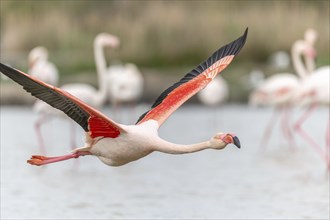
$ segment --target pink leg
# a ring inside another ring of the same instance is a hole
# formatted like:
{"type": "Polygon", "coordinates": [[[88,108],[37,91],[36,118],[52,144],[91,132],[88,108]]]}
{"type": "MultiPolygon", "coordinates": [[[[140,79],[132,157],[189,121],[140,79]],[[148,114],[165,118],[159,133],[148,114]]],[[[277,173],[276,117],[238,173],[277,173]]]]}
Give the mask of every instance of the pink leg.
{"type": "Polygon", "coordinates": [[[87,151],[79,151],[77,152],[61,156],[49,157],[47,157],[39,155],[33,155],[30,160],[27,161],[29,164],[39,166],[48,164],[62,161],[66,160],[81,157],[79,156],[91,155],[91,153],[87,151]]]}
{"type": "Polygon", "coordinates": [[[70,138],[71,148],[72,150],[76,149],[76,131],[75,127],[76,125],[72,122],[70,122],[70,126],[71,124],[70,128],[71,132],[70,133],[70,138]]]}
{"type": "Polygon", "coordinates": [[[327,127],[326,132],[326,152],[328,160],[328,168],[330,171],[330,115],[329,115],[327,127]]]}
{"type": "Polygon", "coordinates": [[[330,156],[329,154],[330,148],[330,116],[329,114],[328,124],[327,122],[326,137],[326,145],[328,153],[328,156],[330,156]]]}
{"type": "Polygon", "coordinates": [[[278,108],[274,108],[272,116],[269,122],[263,135],[263,137],[260,145],[262,146],[266,146],[266,143],[267,145],[269,138],[270,140],[270,137],[272,130],[275,125],[276,119],[278,117],[276,117],[278,113],[278,108]]]}
{"type": "Polygon", "coordinates": [[[308,133],[303,130],[301,126],[314,110],[315,110],[317,106],[316,102],[315,104],[312,104],[307,110],[296,123],[295,122],[294,128],[297,132],[299,134],[305,139],[321,157],[328,163],[328,157],[323,150],[319,146],[308,134],[308,133]]]}
{"type": "Polygon", "coordinates": [[[215,105],[211,106],[213,113],[214,116],[212,120],[212,116],[211,119],[213,122],[214,129],[216,130],[218,126],[217,119],[218,119],[217,114],[217,107],[217,106],[215,105]]]}
{"type": "Polygon", "coordinates": [[[44,154],[45,154],[46,150],[45,149],[44,141],[42,135],[41,129],[41,125],[45,123],[46,121],[47,123],[47,114],[42,114],[42,116],[41,114],[35,123],[35,130],[37,137],[41,153],[44,154]]]}
{"type": "Polygon", "coordinates": [[[115,120],[120,122],[120,117],[118,116],[120,111],[120,103],[116,100],[114,100],[113,105],[114,116],[115,120]]]}
{"type": "Polygon", "coordinates": [[[130,118],[130,122],[133,123],[135,122],[133,121],[137,119],[135,119],[136,111],[136,101],[132,101],[130,104],[131,111],[130,118]]]}
{"type": "Polygon", "coordinates": [[[283,107],[283,116],[281,122],[282,126],[282,130],[284,135],[288,140],[291,147],[292,149],[295,145],[294,138],[293,139],[292,131],[290,129],[290,123],[289,121],[291,112],[291,108],[292,107],[287,106],[283,107]]]}

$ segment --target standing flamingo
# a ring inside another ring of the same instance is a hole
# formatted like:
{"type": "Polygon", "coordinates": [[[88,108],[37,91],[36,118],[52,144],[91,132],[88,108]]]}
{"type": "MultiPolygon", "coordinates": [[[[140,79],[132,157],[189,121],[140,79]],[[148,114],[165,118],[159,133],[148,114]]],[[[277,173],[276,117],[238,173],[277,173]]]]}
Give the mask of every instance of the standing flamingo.
{"type": "Polygon", "coordinates": [[[301,53],[306,56],[310,56],[315,53],[310,52],[315,50],[309,44],[302,40],[297,40],[293,45],[291,51],[294,68],[299,77],[293,74],[289,73],[282,73],[276,74],[270,77],[263,82],[250,96],[249,104],[256,105],[270,105],[275,107],[273,114],[265,130],[261,143],[261,145],[266,145],[269,139],[276,120],[278,111],[282,112],[283,116],[281,121],[282,126],[282,130],[285,136],[293,147],[294,143],[293,136],[289,128],[290,128],[289,123],[292,98],[295,92],[299,86],[301,79],[305,79],[308,75],[308,74],[300,57],[301,53]]]}
{"type": "MultiPolygon", "coordinates": [[[[128,63],[124,65],[118,65],[110,66],[109,70],[107,75],[109,83],[108,89],[108,94],[110,101],[113,105],[114,109],[114,116],[117,120],[119,119],[118,114],[120,107],[121,103],[130,103],[132,110],[135,110],[136,104],[139,98],[141,98],[143,91],[143,86],[144,80],[141,73],[135,64],[131,63],[128,63]]],[[[129,115],[134,115],[133,113],[129,115]]]]}
{"type": "Polygon", "coordinates": [[[157,130],[164,122],[178,107],[208,84],[216,75],[228,66],[244,45],[247,35],[247,28],[245,32],[241,37],[217,50],[212,56],[188,73],[179,81],[164,91],[157,99],[150,109],[140,117],[135,125],[125,125],[117,123],[107,117],[100,112],[90,106],[69,93],[59,88],[52,86],[26,74],[0,63],[0,71],[19,84],[23,86],[23,88],[34,96],[45,101],[55,108],[61,110],[75,121],[85,130],[86,139],[84,147],[75,149],[72,153],[62,156],[48,157],[35,155],[27,162],[33,165],[43,165],[87,155],[95,155],[105,164],[113,166],[119,166],[141,158],[155,151],[173,154],[191,153],[210,148],[213,149],[224,149],[228,144],[232,143],[240,148],[240,142],[236,135],[229,133],[218,133],[208,141],[195,144],[185,145],[171,143],[159,137],[157,130]]]}
{"type": "Polygon", "coordinates": [[[310,73],[314,71],[315,69],[315,61],[316,55],[315,44],[317,40],[318,36],[318,35],[317,31],[311,28],[310,28],[305,31],[304,38],[305,42],[309,45],[311,49],[307,52],[309,53],[307,57],[305,54],[304,58],[306,69],[307,72],[310,73]]]}
{"type": "Polygon", "coordinates": [[[229,94],[229,90],[227,82],[220,76],[217,76],[203,89],[197,94],[198,99],[204,104],[206,105],[213,106],[217,105],[227,100],[229,94]]]}
{"type": "Polygon", "coordinates": [[[300,136],[312,146],[321,157],[325,160],[328,165],[330,170],[330,157],[329,153],[330,147],[330,114],[327,122],[326,136],[326,151],[322,150],[322,149],[302,128],[303,124],[311,114],[318,106],[323,105],[329,107],[330,101],[330,66],[325,66],[316,70],[309,75],[301,84],[295,95],[295,101],[301,105],[309,106],[304,114],[298,119],[294,125],[294,128],[300,136]]]}
{"type": "MultiPolygon", "coordinates": [[[[80,83],[75,83],[63,85],[61,89],[66,91],[75,96],[86,103],[91,106],[100,108],[106,101],[107,93],[106,66],[106,64],[103,53],[103,47],[107,46],[114,47],[112,48],[118,47],[119,43],[118,39],[111,35],[103,34],[97,36],[94,41],[94,48],[95,58],[98,76],[98,80],[99,90],[88,84],[80,83]]],[[[34,108],[35,108],[37,112],[41,113],[38,119],[35,124],[35,127],[40,147],[43,153],[45,151],[43,138],[41,132],[41,125],[46,122],[47,116],[53,116],[64,115],[63,113],[52,107],[45,102],[38,100],[35,104],[34,108]]],[[[71,130],[71,145],[73,149],[75,147],[74,124],[71,130]]]]}
{"type": "Polygon", "coordinates": [[[55,65],[48,60],[48,52],[46,48],[41,46],[38,46],[31,50],[28,56],[28,63],[29,69],[28,73],[46,83],[56,86],[58,85],[58,71],[55,65]]]}
{"type": "Polygon", "coordinates": [[[206,87],[199,92],[197,94],[198,99],[205,105],[209,106],[213,108],[214,116],[214,118],[211,118],[214,127],[217,127],[217,110],[216,106],[219,105],[227,100],[229,95],[229,90],[227,82],[219,75],[217,75],[206,87]]]}
{"type": "Polygon", "coordinates": [[[329,156],[330,148],[330,113],[328,119],[325,138],[326,140],[326,149],[325,151],[318,145],[316,141],[311,138],[308,134],[302,127],[303,124],[311,114],[318,106],[322,105],[329,106],[330,102],[330,66],[324,66],[319,68],[315,70],[315,63],[316,51],[314,48],[315,43],[318,37],[317,31],[313,29],[306,30],[304,38],[306,43],[312,48],[307,55],[304,56],[305,62],[306,64],[305,71],[309,73],[307,77],[302,80],[301,84],[297,90],[293,99],[295,103],[304,106],[309,106],[305,112],[301,116],[294,124],[294,128],[297,133],[316,150],[317,153],[325,160],[329,167],[330,170],[330,154],[329,156]]]}

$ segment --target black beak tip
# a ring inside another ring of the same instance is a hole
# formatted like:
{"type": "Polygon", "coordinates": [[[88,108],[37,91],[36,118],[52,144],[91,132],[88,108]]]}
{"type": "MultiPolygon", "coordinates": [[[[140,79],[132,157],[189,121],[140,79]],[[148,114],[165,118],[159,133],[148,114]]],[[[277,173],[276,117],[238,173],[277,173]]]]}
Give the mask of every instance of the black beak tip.
{"type": "Polygon", "coordinates": [[[239,148],[241,148],[241,145],[239,140],[237,136],[235,136],[233,137],[234,143],[234,145],[238,147],[239,148]]]}

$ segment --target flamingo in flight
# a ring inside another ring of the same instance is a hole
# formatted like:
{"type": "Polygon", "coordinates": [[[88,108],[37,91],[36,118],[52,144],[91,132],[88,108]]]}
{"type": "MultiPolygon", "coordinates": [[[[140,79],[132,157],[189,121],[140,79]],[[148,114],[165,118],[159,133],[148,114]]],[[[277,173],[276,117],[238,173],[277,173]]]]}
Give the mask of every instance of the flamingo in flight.
{"type": "Polygon", "coordinates": [[[155,151],[172,154],[182,154],[195,152],[210,148],[213,149],[222,149],[232,143],[240,149],[240,142],[236,135],[232,133],[218,133],[208,141],[194,144],[186,145],[171,143],[163,139],[158,136],[158,129],[175,110],[192,96],[206,86],[214,77],[228,66],[244,45],[246,40],[248,29],[246,29],[245,33],[240,37],[234,41],[222,47],[212,54],[207,60],[203,62],[190,72],[185,75],[182,79],[164,91],[156,100],[149,111],[146,112],[140,117],[135,125],[125,125],[117,123],[100,112],[67,92],[61,89],[45,83],[29,75],[0,63],[0,71],[7,76],[22,86],[28,92],[34,96],[46,102],[52,106],[62,111],[81,126],[85,131],[86,140],[83,147],[75,149],[69,154],[60,156],[50,157],[35,155],[30,158],[27,162],[33,165],[43,165],[88,155],[92,155],[96,156],[105,164],[111,166],[120,166],[139,159],[155,151]]]}

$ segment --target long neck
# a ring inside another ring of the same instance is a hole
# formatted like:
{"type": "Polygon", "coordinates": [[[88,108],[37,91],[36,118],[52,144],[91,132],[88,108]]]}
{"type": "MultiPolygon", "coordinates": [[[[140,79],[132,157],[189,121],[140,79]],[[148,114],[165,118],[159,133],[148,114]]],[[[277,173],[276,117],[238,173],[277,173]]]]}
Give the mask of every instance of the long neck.
{"type": "Polygon", "coordinates": [[[305,79],[307,76],[308,75],[305,67],[303,63],[301,58],[301,54],[300,50],[297,49],[295,45],[294,45],[292,49],[292,59],[294,68],[296,72],[301,78],[301,79],[305,79]]]}
{"type": "Polygon", "coordinates": [[[96,41],[94,43],[94,54],[97,71],[98,77],[98,86],[99,88],[98,97],[96,97],[98,100],[100,104],[104,103],[106,99],[107,91],[107,82],[106,75],[107,69],[106,64],[106,60],[104,55],[103,46],[100,42],[96,41]]]}
{"type": "Polygon", "coordinates": [[[158,142],[155,150],[158,151],[165,153],[174,154],[180,154],[191,153],[199,151],[210,148],[210,142],[208,141],[194,144],[186,145],[176,144],[168,142],[164,140],[162,140],[158,142]]]}
{"type": "Polygon", "coordinates": [[[304,58],[306,65],[306,70],[308,74],[311,74],[315,69],[315,59],[310,56],[306,55],[305,54],[304,58]]]}

